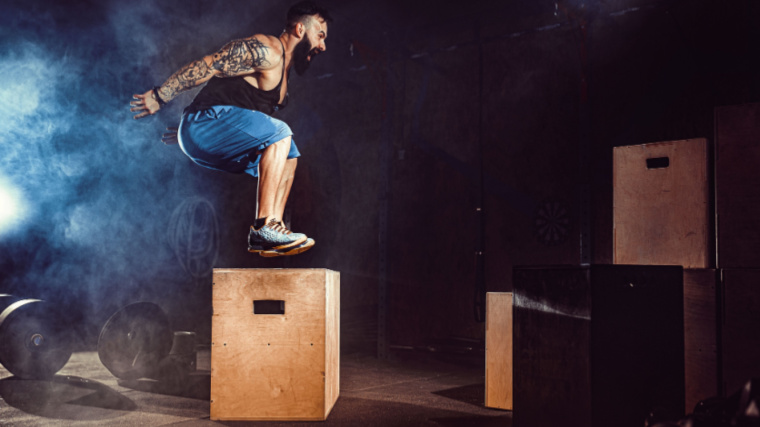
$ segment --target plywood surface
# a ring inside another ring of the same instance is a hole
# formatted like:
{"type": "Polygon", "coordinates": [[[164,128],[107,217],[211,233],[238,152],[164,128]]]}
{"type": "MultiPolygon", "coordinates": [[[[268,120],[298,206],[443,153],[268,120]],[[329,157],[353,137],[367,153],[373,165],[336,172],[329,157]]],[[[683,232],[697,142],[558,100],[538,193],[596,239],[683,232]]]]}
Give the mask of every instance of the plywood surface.
{"type": "Polygon", "coordinates": [[[680,414],[684,407],[683,289],[681,268],[672,266],[593,265],[589,267],[522,267],[514,270],[514,406],[513,421],[515,426],[638,427],[654,406],[680,414]]]}
{"type": "Polygon", "coordinates": [[[512,318],[513,310],[513,296],[511,292],[488,292],[486,299],[486,357],[485,406],[489,407],[509,410],[513,410],[513,342],[512,338],[513,332],[512,318]]]}
{"type": "Polygon", "coordinates": [[[696,403],[707,398],[719,395],[718,338],[718,272],[714,269],[684,269],[684,336],[685,370],[685,413],[693,413],[696,403]]]}
{"type": "Polygon", "coordinates": [[[703,138],[613,148],[613,200],[614,244],[613,257],[615,264],[652,265],[679,265],[689,268],[707,268],[711,266],[714,251],[709,248],[710,223],[708,214],[709,185],[707,179],[707,141],[703,138]],[[668,158],[668,167],[648,168],[647,159],[657,159],[668,158]]]}
{"type": "Polygon", "coordinates": [[[326,300],[325,343],[325,386],[324,413],[326,418],[333,407],[339,396],[340,384],[340,288],[340,276],[338,272],[328,270],[326,276],[326,300]]]}
{"type": "Polygon", "coordinates": [[[591,426],[592,396],[591,380],[590,327],[590,270],[582,268],[552,268],[542,269],[537,268],[518,268],[514,269],[513,310],[513,351],[514,426],[591,426]]]}
{"type": "Polygon", "coordinates": [[[211,418],[229,420],[324,420],[338,397],[339,359],[339,274],[325,270],[291,269],[216,269],[214,273],[212,335],[211,384],[211,418]],[[284,314],[253,314],[253,300],[284,300],[284,314]]]}
{"type": "Polygon", "coordinates": [[[751,378],[759,378],[760,374],[760,332],[760,270],[756,269],[723,269],[724,321],[722,327],[722,366],[724,383],[723,387],[725,395],[729,395],[737,391],[751,378]]]}
{"type": "Polygon", "coordinates": [[[716,108],[715,115],[716,139],[716,202],[718,214],[717,226],[718,252],[718,266],[722,268],[760,268],[760,228],[760,162],[760,103],[749,104],[716,108]]]}

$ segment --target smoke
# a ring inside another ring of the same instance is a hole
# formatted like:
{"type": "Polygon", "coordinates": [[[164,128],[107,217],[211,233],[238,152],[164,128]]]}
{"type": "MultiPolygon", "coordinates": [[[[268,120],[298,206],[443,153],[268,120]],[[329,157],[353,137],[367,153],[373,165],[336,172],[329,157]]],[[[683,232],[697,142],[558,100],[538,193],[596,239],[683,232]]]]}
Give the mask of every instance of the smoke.
{"type": "MultiPolygon", "coordinates": [[[[65,79],[57,79],[53,70],[66,64],[60,64],[37,45],[29,42],[22,42],[0,56],[0,68],[4,81],[0,90],[0,116],[4,118],[0,122],[0,176],[6,188],[14,188],[22,194],[60,194],[64,189],[61,184],[60,175],[73,175],[77,173],[77,168],[70,156],[62,156],[52,163],[46,162],[44,158],[57,154],[51,143],[55,137],[67,132],[71,126],[71,117],[75,112],[71,110],[62,110],[59,106],[45,101],[56,98],[58,84],[66,84],[65,79]]],[[[35,215],[33,210],[26,215],[35,215]]]]}
{"type": "Polygon", "coordinates": [[[212,206],[223,193],[217,181],[200,181],[197,168],[174,146],[166,147],[158,141],[164,127],[177,124],[181,109],[192,93],[156,116],[135,122],[128,107],[132,94],[145,92],[195,56],[211,52],[230,37],[228,23],[237,15],[230,9],[202,18],[217,25],[193,26],[198,17],[181,2],[159,4],[145,0],[134,2],[118,1],[65,3],[25,1],[5,6],[0,23],[0,198],[0,213],[10,212],[5,233],[0,227],[0,292],[47,299],[82,310],[94,329],[120,306],[139,300],[174,301],[192,285],[194,290],[199,280],[208,280],[218,244],[216,218],[205,216],[195,222],[182,214],[188,202],[212,206]],[[203,250],[179,246],[197,241],[203,250]],[[192,268],[180,256],[192,253],[192,268]],[[207,252],[210,260],[196,259],[207,252]]]}

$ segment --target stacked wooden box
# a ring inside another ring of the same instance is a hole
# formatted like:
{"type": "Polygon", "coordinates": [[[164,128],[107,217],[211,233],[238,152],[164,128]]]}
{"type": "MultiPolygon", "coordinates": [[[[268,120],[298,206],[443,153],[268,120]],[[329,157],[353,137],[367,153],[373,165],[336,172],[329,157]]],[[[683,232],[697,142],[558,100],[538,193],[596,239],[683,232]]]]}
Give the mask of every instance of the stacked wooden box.
{"type": "Polygon", "coordinates": [[[721,382],[723,394],[729,394],[742,387],[749,378],[760,377],[760,341],[760,292],[760,103],[721,107],[715,110],[716,149],[715,154],[715,186],[717,221],[717,265],[720,271],[722,302],[721,343],[722,347],[721,382]]]}
{"type": "Polygon", "coordinates": [[[698,401],[718,394],[718,338],[717,331],[718,311],[718,276],[714,268],[714,257],[710,195],[709,149],[705,138],[619,147],[613,149],[613,209],[614,227],[613,260],[615,264],[656,265],[683,265],[684,316],[685,410],[690,413],[698,401]]]}
{"type": "Polygon", "coordinates": [[[684,305],[686,411],[691,412],[698,400],[717,395],[727,395],[739,389],[750,378],[760,376],[760,334],[755,333],[760,326],[760,236],[760,149],[760,103],[715,108],[715,149],[710,150],[705,139],[677,141],[614,148],[614,262],[624,264],[670,264],[684,266],[684,305]]]}
{"type": "Polygon", "coordinates": [[[661,408],[677,416],[684,406],[683,313],[682,267],[676,266],[590,265],[592,266],[520,267],[514,269],[514,406],[513,423],[515,427],[543,426],[592,427],[639,427],[653,408],[661,408]]]}
{"type": "MultiPolygon", "coordinates": [[[[510,310],[492,303],[487,312],[497,311],[495,319],[511,315],[515,325],[497,327],[487,319],[487,396],[508,377],[514,380],[514,426],[536,425],[637,425],[643,422],[642,410],[666,407],[675,415],[691,412],[700,400],[735,392],[751,377],[760,377],[760,315],[760,194],[760,103],[716,108],[714,151],[704,138],[614,148],[614,231],[613,266],[545,267],[515,268],[510,310]],[[507,365],[488,354],[503,346],[488,336],[496,331],[502,340],[507,331],[514,337],[509,350],[511,374],[502,373],[499,382],[488,375],[507,365]],[[665,363],[658,368],[658,357],[665,363]]],[[[488,406],[504,407],[491,400],[488,406]]]]}

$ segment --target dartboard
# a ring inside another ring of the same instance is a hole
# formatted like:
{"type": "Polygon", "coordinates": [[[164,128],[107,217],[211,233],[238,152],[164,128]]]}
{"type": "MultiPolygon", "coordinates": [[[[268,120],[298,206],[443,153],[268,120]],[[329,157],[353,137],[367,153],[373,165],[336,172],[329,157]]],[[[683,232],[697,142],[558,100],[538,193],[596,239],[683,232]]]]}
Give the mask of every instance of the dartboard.
{"type": "Polygon", "coordinates": [[[570,223],[569,209],[565,204],[559,201],[546,201],[538,206],[534,220],[534,228],[537,239],[542,243],[548,246],[552,246],[564,243],[567,237],[569,231],[570,223]]]}

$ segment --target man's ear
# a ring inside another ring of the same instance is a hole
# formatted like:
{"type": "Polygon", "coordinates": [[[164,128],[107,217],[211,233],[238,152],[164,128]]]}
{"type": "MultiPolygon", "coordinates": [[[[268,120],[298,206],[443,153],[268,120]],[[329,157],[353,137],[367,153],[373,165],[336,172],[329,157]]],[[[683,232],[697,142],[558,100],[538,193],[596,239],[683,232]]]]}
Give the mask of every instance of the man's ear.
{"type": "Polygon", "coordinates": [[[305,35],[306,31],[305,25],[301,22],[298,22],[296,25],[296,33],[298,37],[298,38],[302,38],[305,35]]]}

